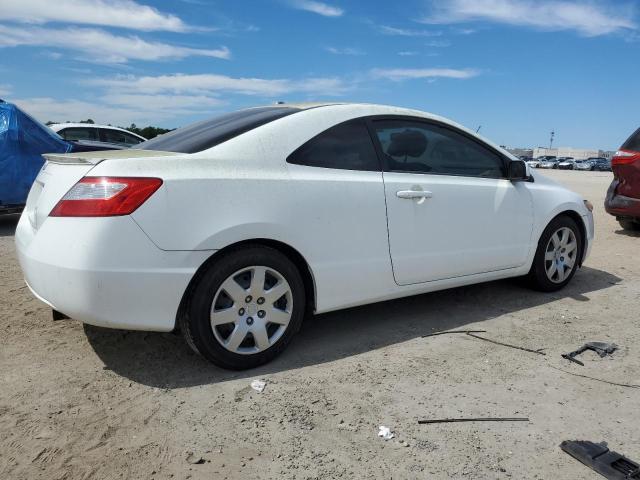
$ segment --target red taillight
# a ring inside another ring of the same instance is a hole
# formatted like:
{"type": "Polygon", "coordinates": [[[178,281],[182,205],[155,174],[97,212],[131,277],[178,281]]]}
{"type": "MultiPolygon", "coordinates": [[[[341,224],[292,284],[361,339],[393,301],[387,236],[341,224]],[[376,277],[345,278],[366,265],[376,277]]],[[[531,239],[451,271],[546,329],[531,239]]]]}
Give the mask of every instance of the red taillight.
{"type": "Polygon", "coordinates": [[[162,184],[162,180],[158,178],[116,177],[84,177],[72,187],[51,211],[50,216],[57,217],[95,217],[128,215],[133,212],[149,198],[162,184]]]}
{"type": "Polygon", "coordinates": [[[618,150],[612,158],[612,163],[611,161],[612,166],[624,165],[633,163],[638,160],[640,160],[640,152],[631,151],[623,150],[618,150]]]}

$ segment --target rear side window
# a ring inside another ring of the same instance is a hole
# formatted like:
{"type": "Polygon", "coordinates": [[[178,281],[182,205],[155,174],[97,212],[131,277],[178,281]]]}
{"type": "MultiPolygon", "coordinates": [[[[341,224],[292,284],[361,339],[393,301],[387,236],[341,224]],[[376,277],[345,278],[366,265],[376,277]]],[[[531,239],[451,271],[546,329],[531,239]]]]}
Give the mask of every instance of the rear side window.
{"type": "Polygon", "coordinates": [[[177,129],[142,143],[132,148],[140,149],[184,153],[196,153],[218,145],[235,137],[275,120],[300,111],[298,108],[286,107],[261,107],[242,110],[226,114],[177,129]]]}
{"type": "Polygon", "coordinates": [[[626,150],[640,152],[640,128],[622,145],[621,149],[626,150]]]}
{"type": "Polygon", "coordinates": [[[130,134],[118,130],[108,129],[100,129],[101,141],[111,143],[126,145],[136,145],[142,142],[140,139],[130,134]]]}
{"type": "Polygon", "coordinates": [[[287,159],[287,163],[315,167],[367,171],[377,171],[381,170],[374,146],[364,121],[360,120],[355,120],[336,125],[313,138],[293,152],[287,159]]]}
{"type": "Polygon", "coordinates": [[[97,129],[88,127],[68,127],[70,128],[65,128],[57,133],[66,140],[88,140],[97,141],[97,129]]]}

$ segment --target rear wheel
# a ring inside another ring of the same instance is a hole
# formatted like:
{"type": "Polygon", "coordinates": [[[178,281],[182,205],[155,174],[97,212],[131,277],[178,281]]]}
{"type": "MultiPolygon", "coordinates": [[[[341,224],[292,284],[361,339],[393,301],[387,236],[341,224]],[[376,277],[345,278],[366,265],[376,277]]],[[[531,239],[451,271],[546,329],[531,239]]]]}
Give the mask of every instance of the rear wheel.
{"type": "Polygon", "coordinates": [[[580,230],[574,220],[564,215],[556,218],[547,226],[540,239],[531,269],[528,275],[528,279],[532,287],[538,290],[548,292],[559,290],[568,284],[577,270],[579,263],[579,256],[582,251],[582,239],[580,230]]]}
{"type": "Polygon", "coordinates": [[[640,231],[640,224],[639,222],[635,220],[625,219],[619,219],[618,221],[620,225],[624,230],[635,231],[640,231]]]}
{"type": "Polygon", "coordinates": [[[180,320],[185,339],[194,350],[218,366],[231,369],[248,369],[267,363],[284,350],[301,325],[305,310],[305,295],[303,282],[297,268],[284,254],[272,248],[256,246],[233,251],[209,265],[188,299],[187,313],[180,320]]]}

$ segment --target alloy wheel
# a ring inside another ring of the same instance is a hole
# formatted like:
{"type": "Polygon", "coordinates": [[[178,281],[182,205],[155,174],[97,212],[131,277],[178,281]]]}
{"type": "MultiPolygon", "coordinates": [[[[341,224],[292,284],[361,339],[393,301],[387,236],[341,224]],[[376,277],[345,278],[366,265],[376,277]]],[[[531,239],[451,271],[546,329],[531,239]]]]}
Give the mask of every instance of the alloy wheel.
{"type": "Polygon", "coordinates": [[[555,232],[551,237],[547,245],[545,252],[545,269],[547,277],[552,283],[562,283],[571,273],[575,267],[578,253],[578,244],[574,231],[567,227],[562,227],[555,232]]]}
{"type": "Polygon", "coordinates": [[[247,355],[262,352],[276,343],[285,332],[290,322],[293,309],[293,299],[290,285],[281,273],[272,268],[261,266],[250,266],[236,272],[229,276],[218,289],[213,299],[210,317],[211,327],[217,341],[226,349],[234,353],[247,355]]]}

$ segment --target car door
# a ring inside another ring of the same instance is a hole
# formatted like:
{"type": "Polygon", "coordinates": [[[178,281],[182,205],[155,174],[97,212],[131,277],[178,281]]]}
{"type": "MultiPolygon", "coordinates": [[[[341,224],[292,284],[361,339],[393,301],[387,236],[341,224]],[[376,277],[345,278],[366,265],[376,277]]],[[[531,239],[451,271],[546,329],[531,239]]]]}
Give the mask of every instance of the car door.
{"type": "Polygon", "coordinates": [[[520,266],[525,263],[530,248],[533,220],[532,200],[525,182],[512,182],[506,178],[506,159],[496,150],[465,133],[447,125],[411,118],[371,119],[370,126],[384,165],[383,175],[386,201],[390,250],[394,277],[399,286],[496,271],[520,266]]]}

